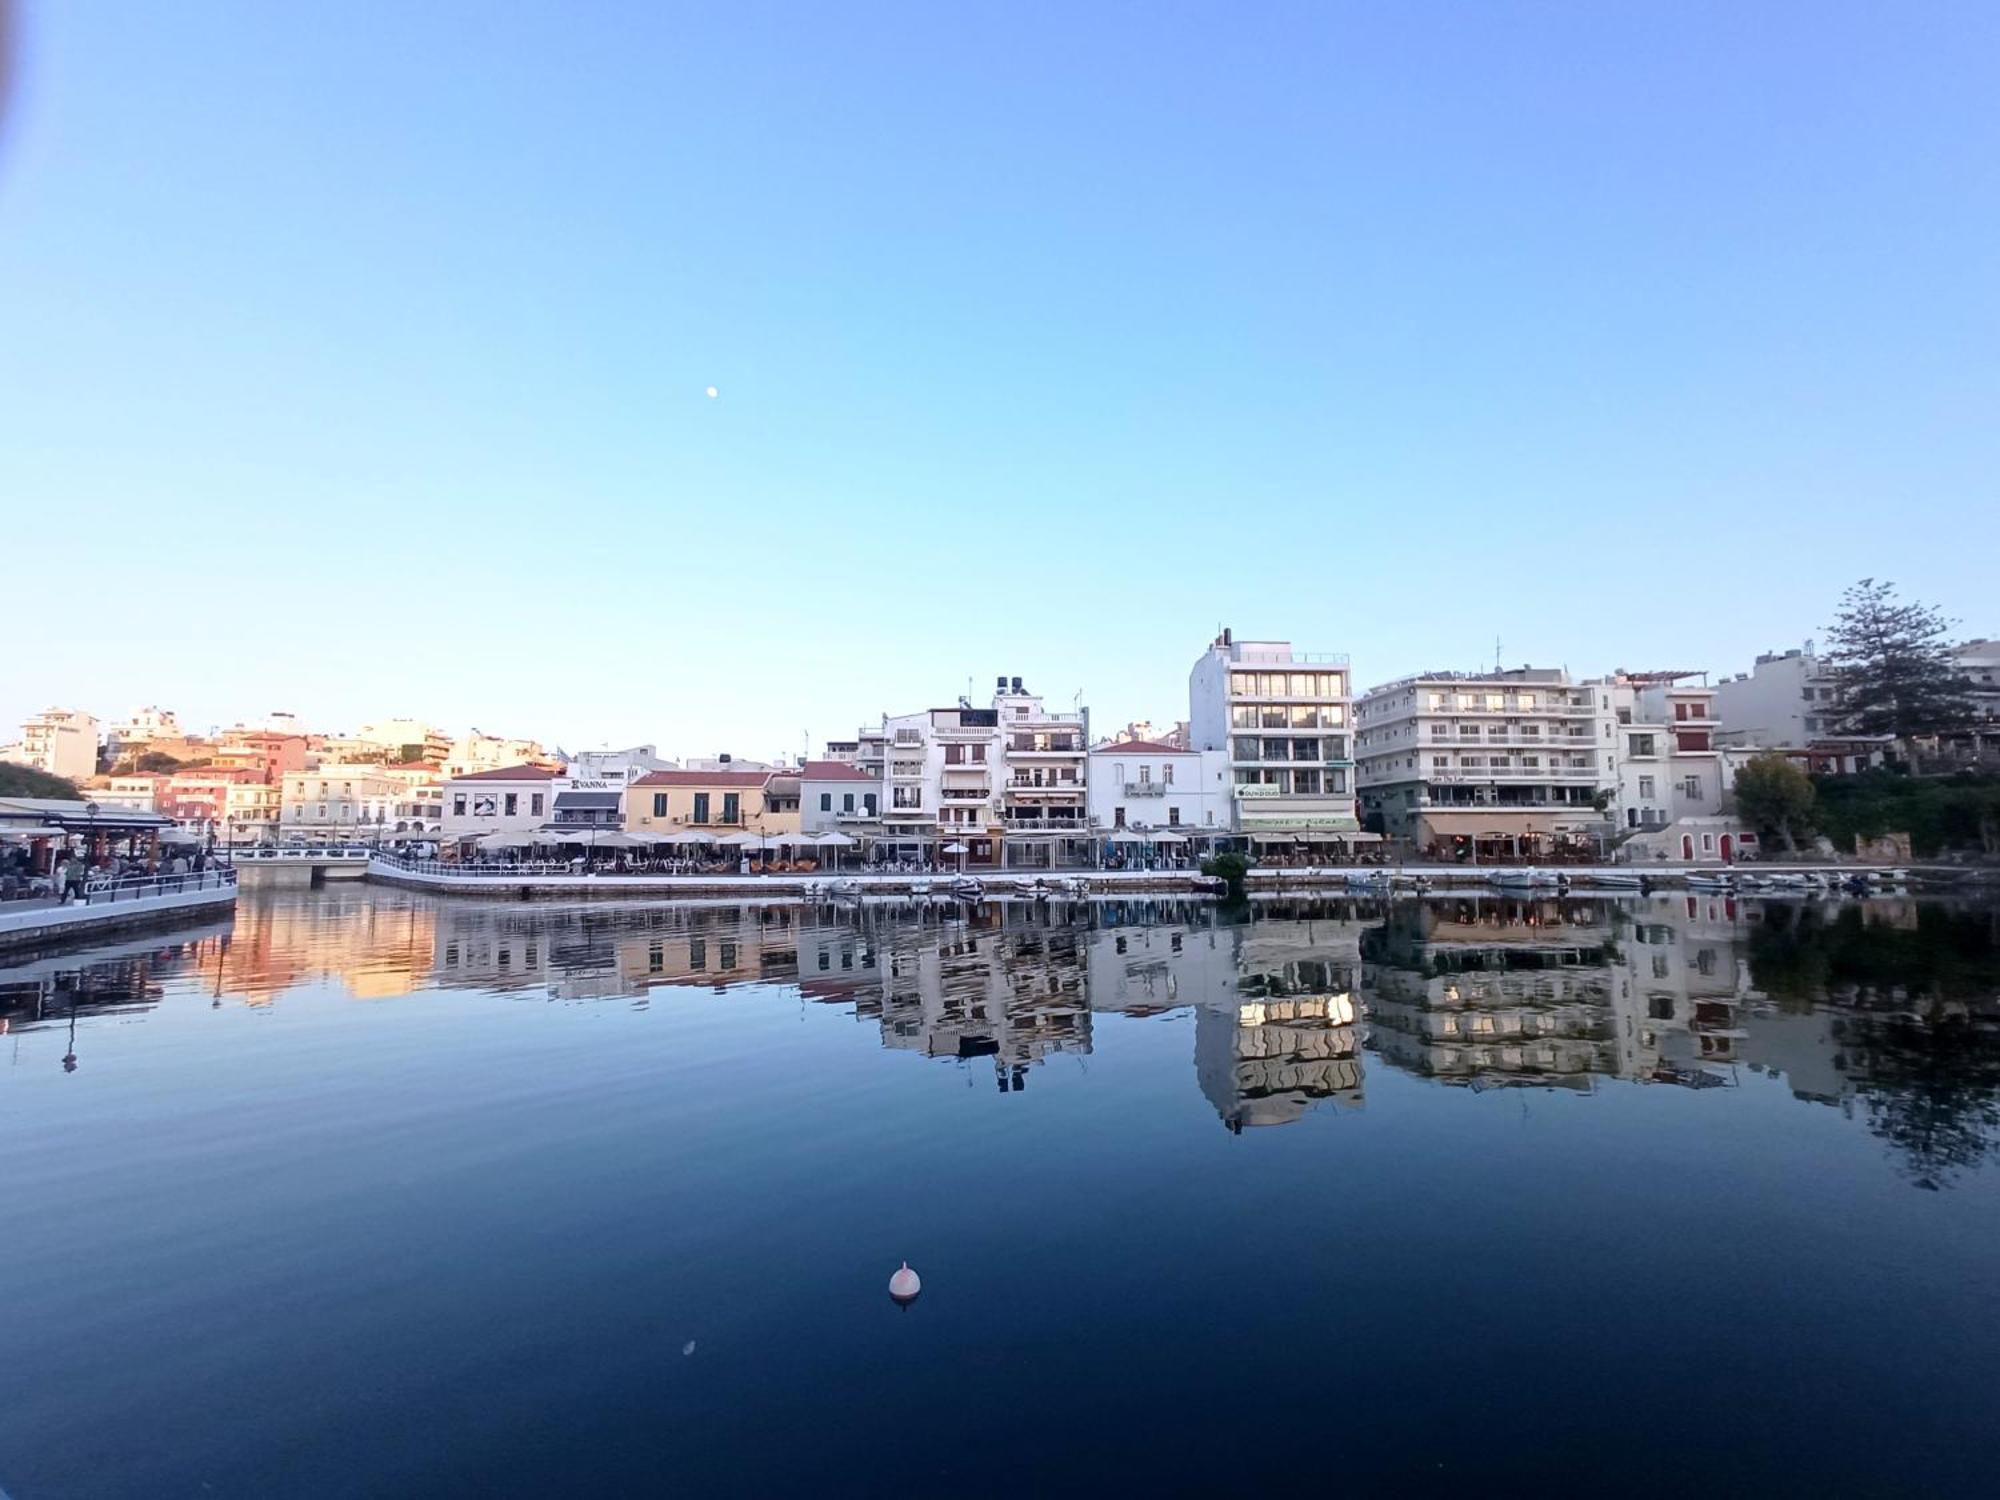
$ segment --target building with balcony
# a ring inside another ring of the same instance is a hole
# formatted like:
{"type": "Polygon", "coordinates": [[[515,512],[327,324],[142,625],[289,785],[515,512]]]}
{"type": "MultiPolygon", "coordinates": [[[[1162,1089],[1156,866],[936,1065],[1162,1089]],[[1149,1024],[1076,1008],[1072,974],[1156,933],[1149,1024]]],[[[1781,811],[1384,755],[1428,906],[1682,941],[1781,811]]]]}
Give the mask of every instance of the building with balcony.
{"type": "Polygon", "coordinates": [[[334,764],[323,765],[315,770],[288,773],[281,779],[280,834],[284,840],[340,840],[378,835],[391,829],[402,787],[377,764],[334,764]]]}
{"type": "Polygon", "coordinates": [[[542,827],[550,815],[553,786],[559,772],[545,765],[521,764],[446,777],[443,789],[443,833],[450,842],[498,832],[532,832],[542,827]]]}
{"type": "Polygon", "coordinates": [[[1565,670],[1524,667],[1495,673],[1422,673],[1371,689],[1356,706],[1356,752],[1362,812],[1372,826],[1435,857],[1516,857],[1608,832],[1608,819],[1596,804],[1615,795],[1616,782],[1611,763],[1611,719],[1602,690],[1589,684],[1573,684],[1565,670]]]}
{"type": "Polygon", "coordinates": [[[1224,835],[1234,833],[1229,758],[1227,751],[1196,751],[1157,741],[1128,739],[1096,747],[1090,752],[1086,803],[1090,821],[1097,836],[1113,830],[1179,830],[1193,837],[1224,835]]]}
{"type": "Polygon", "coordinates": [[[169,777],[161,773],[135,773],[101,778],[100,783],[85,793],[86,797],[104,806],[134,811],[160,812],[161,791],[169,777]]]}
{"type": "Polygon", "coordinates": [[[855,837],[880,832],[881,782],[852,762],[830,759],[807,760],[799,769],[800,831],[809,834],[841,832],[855,837]]]}
{"type": "Polygon", "coordinates": [[[79,710],[51,708],[24,721],[22,725],[20,744],[20,763],[78,783],[97,773],[99,724],[94,716],[79,710]]]}
{"type": "Polygon", "coordinates": [[[383,718],[361,725],[353,737],[380,747],[385,761],[398,761],[413,754],[416,760],[443,763],[452,753],[455,738],[444,730],[428,722],[409,718],[383,718]]]}
{"type": "Polygon", "coordinates": [[[1091,855],[1088,802],[1088,710],[1052,711],[1016,677],[1001,676],[989,707],[976,707],[965,697],[955,706],[884,718],[879,729],[858,735],[856,768],[868,775],[880,767],[882,841],[891,844],[963,846],[966,865],[1040,867],[1088,863],[1091,855]]]}
{"type": "Polygon", "coordinates": [[[1611,738],[1606,753],[1617,791],[1610,812],[1626,842],[1622,859],[1732,859],[1756,844],[1755,832],[1744,829],[1729,815],[1733,761],[1717,743],[1713,689],[1691,672],[1620,672],[1588,684],[1602,693],[1611,717],[1611,738]]]}
{"type": "Polygon", "coordinates": [[[1301,652],[1285,641],[1239,641],[1226,628],[1191,669],[1189,739],[1195,750],[1227,753],[1234,828],[1254,844],[1327,847],[1351,845],[1358,835],[1351,734],[1351,681],[1345,654],[1301,652]]]}
{"type": "Polygon", "coordinates": [[[800,831],[796,796],[784,798],[782,783],[796,777],[767,769],[678,770],[649,773],[626,785],[623,798],[625,829],[642,833],[712,832],[718,837],[743,831],[782,836],[800,831]]]}

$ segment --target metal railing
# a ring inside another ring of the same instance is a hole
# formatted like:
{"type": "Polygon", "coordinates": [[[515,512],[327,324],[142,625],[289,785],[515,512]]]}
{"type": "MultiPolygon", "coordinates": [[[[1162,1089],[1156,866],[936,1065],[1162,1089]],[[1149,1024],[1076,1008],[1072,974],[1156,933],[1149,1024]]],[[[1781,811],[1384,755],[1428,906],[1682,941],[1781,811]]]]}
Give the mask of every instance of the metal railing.
{"type": "Polygon", "coordinates": [[[83,903],[93,906],[140,900],[160,896],[234,888],[237,883],[237,872],[233,867],[223,866],[199,872],[89,880],[84,885],[83,903]]]}

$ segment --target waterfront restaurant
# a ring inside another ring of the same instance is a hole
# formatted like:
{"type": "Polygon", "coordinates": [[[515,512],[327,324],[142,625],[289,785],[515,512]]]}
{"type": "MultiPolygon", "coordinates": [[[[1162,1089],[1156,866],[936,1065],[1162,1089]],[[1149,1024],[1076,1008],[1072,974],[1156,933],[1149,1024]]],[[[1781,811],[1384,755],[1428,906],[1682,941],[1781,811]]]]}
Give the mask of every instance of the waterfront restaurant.
{"type": "Polygon", "coordinates": [[[74,844],[92,864],[115,855],[151,862],[157,859],[162,835],[180,837],[171,819],[155,812],[78,800],[35,798],[0,798],[0,850],[10,851],[7,864],[15,867],[6,888],[27,896],[52,875],[58,854],[74,844]]]}

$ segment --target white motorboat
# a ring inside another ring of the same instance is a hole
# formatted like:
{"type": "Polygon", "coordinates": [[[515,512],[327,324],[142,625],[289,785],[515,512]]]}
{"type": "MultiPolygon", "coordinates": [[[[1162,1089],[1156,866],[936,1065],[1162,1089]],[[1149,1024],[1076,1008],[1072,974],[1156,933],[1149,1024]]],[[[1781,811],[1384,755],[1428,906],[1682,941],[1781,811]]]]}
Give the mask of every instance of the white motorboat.
{"type": "Polygon", "coordinates": [[[911,896],[920,899],[927,899],[933,893],[933,882],[927,878],[920,878],[911,882],[909,889],[911,896]]]}
{"type": "Polygon", "coordinates": [[[1514,869],[1496,869],[1487,876],[1490,883],[1501,889],[1522,890],[1558,889],[1566,883],[1565,878],[1555,872],[1529,867],[1514,869]]]}
{"type": "Polygon", "coordinates": [[[1614,872],[1595,872],[1582,877],[1582,882],[1594,888],[1613,890],[1640,891],[1646,887],[1644,877],[1636,873],[1614,872]]]}
{"type": "Polygon", "coordinates": [[[1720,872],[1698,872],[1689,873],[1685,880],[1690,889],[1699,890],[1732,891],[1735,887],[1736,881],[1733,875],[1720,872]]]}
{"type": "Polygon", "coordinates": [[[968,876],[961,876],[954,879],[949,886],[949,893],[958,900],[973,903],[983,900],[985,893],[985,887],[978,879],[968,876]]]}

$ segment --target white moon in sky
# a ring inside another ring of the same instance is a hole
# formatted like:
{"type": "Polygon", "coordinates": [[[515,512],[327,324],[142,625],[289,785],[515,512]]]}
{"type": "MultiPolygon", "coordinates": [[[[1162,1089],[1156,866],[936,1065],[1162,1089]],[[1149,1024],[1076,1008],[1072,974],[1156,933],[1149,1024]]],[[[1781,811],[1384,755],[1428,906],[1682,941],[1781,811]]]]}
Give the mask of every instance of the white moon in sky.
{"type": "Polygon", "coordinates": [[[706,386],[705,394],[711,399],[716,399],[719,395],[719,391],[717,387],[713,385],[706,386]]]}

